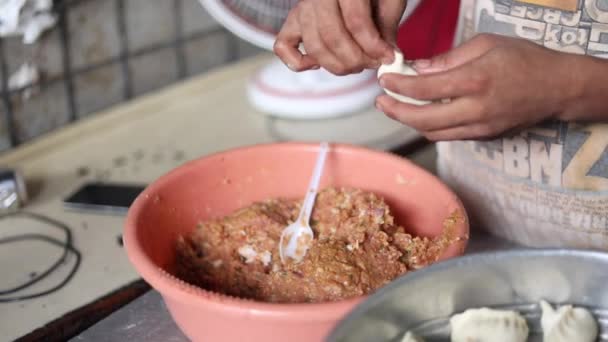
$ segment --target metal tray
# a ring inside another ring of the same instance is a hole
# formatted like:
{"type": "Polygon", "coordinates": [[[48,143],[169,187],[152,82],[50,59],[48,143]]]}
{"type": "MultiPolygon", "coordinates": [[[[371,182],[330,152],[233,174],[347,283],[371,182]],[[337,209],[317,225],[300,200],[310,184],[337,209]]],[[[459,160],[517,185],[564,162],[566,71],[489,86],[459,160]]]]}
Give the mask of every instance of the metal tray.
{"type": "Polygon", "coordinates": [[[360,305],[337,326],[328,338],[329,342],[386,341],[399,341],[406,331],[411,331],[429,341],[449,341],[449,316],[469,308],[484,307],[514,309],[521,312],[528,321],[531,333],[530,341],[540,341],[541,334],[539,301],[543,299],[555,305],[570,304],[587,308],[595,315],[600,326],[600,341],[608,341],[608,253],[590,251],[555,249],[524,249],[518,250],[474,254],[436,264],[404,276],[380,290],[360,305]]]}

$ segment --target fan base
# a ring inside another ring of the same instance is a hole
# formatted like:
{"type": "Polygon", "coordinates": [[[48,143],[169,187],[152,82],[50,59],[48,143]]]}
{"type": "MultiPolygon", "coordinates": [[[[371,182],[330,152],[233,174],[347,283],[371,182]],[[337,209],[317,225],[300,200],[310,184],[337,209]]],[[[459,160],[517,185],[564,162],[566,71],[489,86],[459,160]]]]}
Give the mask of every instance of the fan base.
{"type": "Polygon", "coordinates": [[[340,117],[365,110],[371,107],[375,99],[382,91],[377,82],[376,71],[368,70],[358,74],[345,76],[336,76],[322,69],[297,73],[290,70],[280,60],[276,59],[262,68],[251,78],[247,88],[248,97],[253,106],[261,113],[272,116],[291,119],[314,120],[340,117]]]}

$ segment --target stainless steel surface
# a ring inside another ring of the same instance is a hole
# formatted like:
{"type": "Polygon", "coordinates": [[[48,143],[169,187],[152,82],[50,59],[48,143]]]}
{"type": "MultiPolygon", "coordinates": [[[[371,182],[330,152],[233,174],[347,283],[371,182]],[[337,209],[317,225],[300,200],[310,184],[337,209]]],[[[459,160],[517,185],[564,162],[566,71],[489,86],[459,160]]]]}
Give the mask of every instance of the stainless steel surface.
{"type": "MultiPolygon", "coordinates": [[[[70,341],[143,341],[149,342],[162,341],[179,342],[188,340],[180,331],[171,318],[159,293],[155,291],[151,291],[122,308],[76,337],[70,341]]],[[[517,248],[517,246],[509,242],[480,233],[475,232],[466,253],[475,253],[483,251],[494,251],[517,248]]]]}
{"type": "Polygon", "coordinates": [[[190,341],[181,332],[171,318],[161,297],[157,291],[152,290],[114,313],[108,317],[69,341],[102,341],[113,342],[117,341],[168,342],[185,342],[190,341]]]}
{"type": "Polygon", "coordinates": [[[601,341],[608,341],[608,257],[608,253],[570,250],[540,250],[520,249],[516,250],[469,255],[431,266],[403,277],[383,288],[354,310],[344,321],[339,324],[328,340],[332,342],[397,341],[406,331],[410,330],[429,341],[447,341],[449,336],[449,317],[468,308],[487,307],[514,309],[520,311],[528,320],[532,334],[530,341],[537,341],[541,332],[539,300],[543,299],[553,303],[572,304],[589,308],[600,322],[601,341]]]}

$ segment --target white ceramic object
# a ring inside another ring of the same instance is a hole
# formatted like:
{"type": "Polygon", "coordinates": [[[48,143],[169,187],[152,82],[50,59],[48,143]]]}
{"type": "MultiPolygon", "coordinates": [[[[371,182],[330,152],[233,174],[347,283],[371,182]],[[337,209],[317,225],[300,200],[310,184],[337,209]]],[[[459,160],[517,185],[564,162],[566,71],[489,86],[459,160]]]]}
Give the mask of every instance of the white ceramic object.
{"type": "Polygon", "coordinates": [[[517,311],[497,310],[486,308],[480,308],[478,309],[469,309],[459,314],[452,316],[450,320],[451,332],[451,342],[457,342],[526,342],[529,334],[529,329],[525,320],[517,311]]]}
{"type": "Polygon", "coordinates": [[[255,109],[260,113],[280,118],[303,120],[315,120],[342,117],[372,107],[375,99],[382,92],[382,88],[378,85],[374,70],[366,70],[361,73],[343,76],[336,76],[323,69],[300,72],[294,72],[285,66],[279,59],[275,58],[268,64],[260,68],[257,73],[253,75],[247,85],[247,93],[248,99],[255,109]]]}
{"type": "Polygon", "coordinates": [[[575,307],[571,305],[565,305],[556,310],[547,302],[541,300],[540,304],[542,311],[541,325],[543,329],[543,342],[592,342],[596,341],[598,333],[598,326],[596,321],[592,314],[587,309],[575,307]]]}
{"type": "MultiPolygon", "coordinates": [[[[242,39],[261,48],[272,51],[275,38],[275,34],[260,27],[266,24],[265,22],[258,23],[245,20],[229,6],[234,5],[234,1],[216,0],[198,0],[205,8],[209,14],[223,26],[242,39]]],[[[265,1],[259,0],[254,1],[250,1],[251,6],[240,6],[240,10],[268,11],[269,7],[264,4],[265,1]]],[[[422,0],[408,0],[406,9],[400,21],[404,22],[414,11],[418,6],[422,0]]],[[[267,0],[269,4],[277,3],[283,6],[290,3],[280,0],[267,0]]],[[[277,14],[276,20],[284,20],[286,19],[277,14]]],[[[247,1],[240,1],[244,3],[247,1]]]]}
{"type": "MultiPolygon", "coordinates": [[[[395,58],[393,64],[384,64],[380,66],[377,73],[377,77],[380,78],[383,74],[388,73],[395,73],[408,76],[417,76],[418,74],[415,69],[408,64],[404,59],[402,52],[395,51],[395,58]]],[[[398,94],[384,88],[384,90],[387,94],[397,100],[402,102],[417,105],[424,105],[432,102],[429,101],[420,100],[408,97],[398,94]]]]}
{"type": "MultiPolygon", "coordinates": [[[[373,107],[375,99],[382,91],[377,82],[374,70],[367,70],[359,74],[343,76],[336,76],[324,70],[316,70],[300,73],[296,73],[285,67],[281,61],[275,58],[268,64],[264,66],[250,80],[247,85],[248,100],[257,111],[263,114],[284,119],[313,120],[340,118],[373,107]]],[[[271,51],[274,45],[276,32],[269,32],[264,29],[268,23],[244,20],[237,11],[272,11],[272,7],[265,4],[287,6],[294,2],[285,3],[278,0],[237,1],[237,9],[233,8],[235,1],[227,2],[223,0],[199,0],[211,15],[221,24],[237,36],[261,48],[271,51]],[[247,2],[247,7],[241,4],[247,2]]],[[[415,11],[421,0],[410,0],[401,20],[403,22],[415,11]]],[[[275,13],[275,19],[283,22],[285,13],[275,13]]]]}

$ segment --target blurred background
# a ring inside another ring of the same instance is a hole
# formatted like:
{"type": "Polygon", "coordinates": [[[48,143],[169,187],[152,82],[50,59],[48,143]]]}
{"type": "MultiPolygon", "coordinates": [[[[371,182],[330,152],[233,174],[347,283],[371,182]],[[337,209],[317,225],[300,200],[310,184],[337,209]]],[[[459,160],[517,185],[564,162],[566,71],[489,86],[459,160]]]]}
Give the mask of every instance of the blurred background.
{"type": "Polygon", "coordinates": [[[2,100],[0,106],[0,151],[4,151],[74,121],[115,104],[147,93],[193,75],[197,75],[220,65],[254,55],[263,51],[233,35],[211,18],[197,0],[55,0],[53,4],[56,20],[35,42],[26,45],[21,36],[0,38],[0,68],[2,100]]]}

